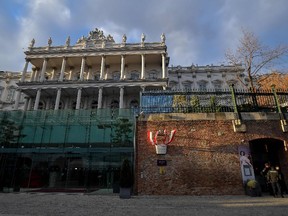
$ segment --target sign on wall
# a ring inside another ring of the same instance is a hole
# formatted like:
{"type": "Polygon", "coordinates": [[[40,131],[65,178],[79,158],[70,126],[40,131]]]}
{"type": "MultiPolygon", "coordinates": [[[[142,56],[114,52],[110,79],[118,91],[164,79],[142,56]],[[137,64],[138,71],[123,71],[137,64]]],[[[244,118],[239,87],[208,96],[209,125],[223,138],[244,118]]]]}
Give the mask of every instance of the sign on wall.
{"type": "Polygon", "coordinates": [[[175,129],[169,132],[165,129],[166,130],[160,130],[156,131],[154,137],[152,131],[147,130],[147,136],[148,140],[151,144],[155,146],[156,152],[156,154],[165,155],[167,152],[167,145],[171,143],[173,141],[176,131],[175,129]]]}

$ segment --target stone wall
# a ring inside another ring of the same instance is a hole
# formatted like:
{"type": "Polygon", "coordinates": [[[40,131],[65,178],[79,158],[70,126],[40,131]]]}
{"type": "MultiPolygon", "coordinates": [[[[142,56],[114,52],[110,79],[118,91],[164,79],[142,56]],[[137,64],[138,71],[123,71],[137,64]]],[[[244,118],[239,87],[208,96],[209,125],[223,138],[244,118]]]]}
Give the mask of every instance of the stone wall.
{"type": "MultiPolygon", "coordinates": [[[[243,122],[247,128],[245,133],[234,132],[232,122],[233,118],[233,113],[218,113],[214,114],[153,114],[143,117],[137,119],[136,150],[136,172],[135,191],[137,194],[178,195],[211,195],[234,194],[244,194],[238,152],[238,145],[249,146],[249,141],[261,138],[272,138],[282,140],[287,140],[287,134],[282,132],[279,120],[276,118],[258,115],[248,116],[244,117],[243,122]],[[147,138],[147,130],[152,131],[177,129],[174,141],[168,145],[167,155],[156,155],[155,146],[151,145],[147,138]],[[157,160],[165,160],[168,166],[157,166],[157,160]]],[[[288,153],[283,146],[283,152],[280,153],[282,167],[287,167],[288,153]]]]}

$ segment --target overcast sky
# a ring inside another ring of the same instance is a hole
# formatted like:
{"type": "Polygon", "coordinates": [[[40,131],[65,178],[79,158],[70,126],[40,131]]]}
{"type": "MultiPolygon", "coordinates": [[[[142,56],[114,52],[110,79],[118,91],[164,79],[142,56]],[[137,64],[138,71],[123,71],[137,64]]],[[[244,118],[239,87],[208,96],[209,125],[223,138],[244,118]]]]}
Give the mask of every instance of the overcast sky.
{"type": "Polygon", "coordinates": [[[121,43],[122,34],[127,34],[127,42],[140,42],[141,33],[146,34],[146,42],[160,42],[160,34],[165,32],[170,60],[170,65],[190,66],[192,64],[205,65],[209,64],[218,65],[226,62],[224,56],[226,49],[236,49],[241,33],[241,26],[253,32],[265,45],[274,46],[288,43],[288,0],[0,0],[0,71],[22,71],[25,61],[24,53],[33,37],[36,40],[35,46],[46,46],[49,36],[53,41],[53,45],[64,45],[67,36],[71,36],[71,45],[75,43],[82,35],[87,36],[88,32],[96,28],[103,30],[105,35],[111,34],[117,43],[121,43]]]}

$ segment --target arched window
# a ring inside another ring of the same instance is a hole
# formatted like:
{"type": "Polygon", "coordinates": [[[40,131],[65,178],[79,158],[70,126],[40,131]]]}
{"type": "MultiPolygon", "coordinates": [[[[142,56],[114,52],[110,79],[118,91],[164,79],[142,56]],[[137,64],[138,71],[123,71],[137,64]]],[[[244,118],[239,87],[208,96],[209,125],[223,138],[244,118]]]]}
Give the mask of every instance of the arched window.
{"type": "Polygon", "coordinates": [[[135,99],[131,101],[130,104],[130,108],[133,108],[131,109],[135,108],[139,108],[139,102],[135,99]]]}
{"type": "Polygon", "coordinates": [[[112,79],[115,80],[120,80],[120,72],[114,72],[112,75],[112,79]]]}
{"type": "Polygon", "coordinates": [[[76,107],[76,103],[75,100],[72,104],[72,109],[74,109],[75,111],[76,107]]]}
{"type": "Polygon", "coordinates": [[[8,92],[6,100],[8,102],[10,102],[14,100],[14,99],[16,88],[13,86],[9,87],[8,88],[8,92]]]}
{"type": "Polygon", "coordinates": [[[113,100],[110,105],[110,108],[113,109],[118,109],[119,107],[119,102],[117,100],[113,100]]]}
{"type": "Polygon", "coordinates": [[[64,109],[64,108],[63,104],[60,100],[58,109],[64,109]]]}
{"type": "Polygon", "coordinates": [[[235,88],[237,88],[238,81],[233,79],[227,81],[228,86],[233,85],[234,85],[235,88]]]}
{"type": "Polygon", "coordinates": [[[39,110],[44,110],[45,109],[45,105],[44,102],[40,101],[38,107],[39,110]]]}
{"type": "Polygon", "coordinates": [[[214,87],[215,90],[218,91],[222,90],[222,81],[220,80],[215,80],[213,81],[212,82],[212,83],[214,87]]]}
{"type": "Polygon", "coordinates": [[[172,90],[176,90],[178,87],[178,82],[172,81],[170,81],[169,84],[169,86],[172,90]]]}
{"type": "Polygon", "coordinates": [[[97,100],[93,100],[91,103],[91,109],[97,109],[98,107],[98,101],[97,100]]]}
{"type": "Polygon", "coordinates": [[[158,72],[154,70],[152,72],[151,70],[148,74],[148,79],[157,79],[158,77],[158,72]]]}
{"type": "Polygon", "coordinates": [[[207,89],[207,83],[209,83],[205,80],[202,80],[198,82],[198,86],[201,91],[206,91],[207,89]]]}
{"type": "Polygon", "coordinates": [[[132,71],[134,72],[131,72],[130,77],[131,80],[136,80],[140,79],[140,73],[136,71],[132,71]]]}
{"type": "Polygon", "coordinates": [[[182,82],[182,85],[183,89],[191,89],[192,83],[189,81],[184,81],[186,82],[182,82]]]}
{"type": "Polygon", "coordinates": [[[97,72],[94,77],[94,81],[95,80],[99,81],[100,79],[100,74],[101,73],[97,72]]]}

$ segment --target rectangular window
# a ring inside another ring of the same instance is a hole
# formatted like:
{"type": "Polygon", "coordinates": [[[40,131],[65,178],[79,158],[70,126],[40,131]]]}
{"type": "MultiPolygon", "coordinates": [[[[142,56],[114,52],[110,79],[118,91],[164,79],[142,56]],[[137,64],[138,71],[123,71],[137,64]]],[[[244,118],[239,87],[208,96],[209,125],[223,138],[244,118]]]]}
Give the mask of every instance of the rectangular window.
{"type": "Polygon", "coordinates": [[[8,92],[6,100],[7,102],[11,102],[13,99],[14,101],[15,89],[10,89],[8,92]]]}
{"type": "Polygon", "coordinates": [[[206,83],[202,83],[200,84],[199,85],[199,89],[202,90],[206,91],[207,90],[206,83]]]}

